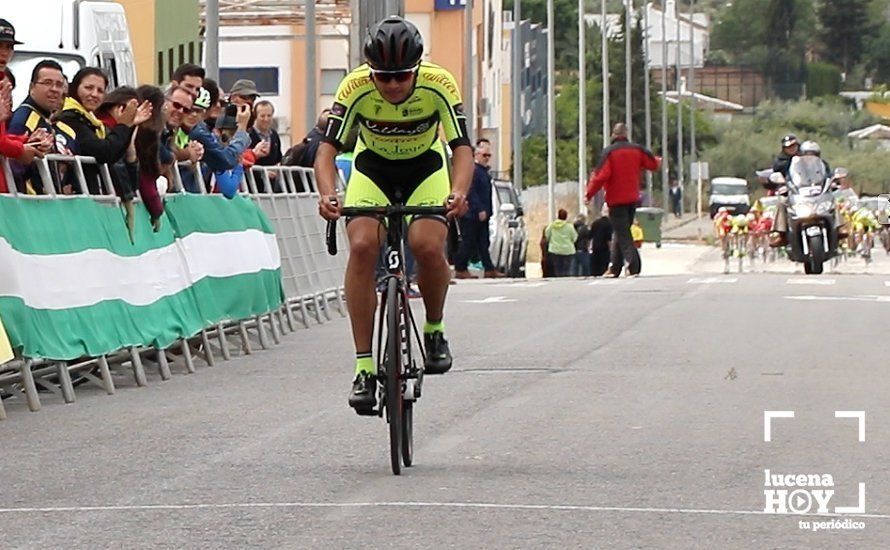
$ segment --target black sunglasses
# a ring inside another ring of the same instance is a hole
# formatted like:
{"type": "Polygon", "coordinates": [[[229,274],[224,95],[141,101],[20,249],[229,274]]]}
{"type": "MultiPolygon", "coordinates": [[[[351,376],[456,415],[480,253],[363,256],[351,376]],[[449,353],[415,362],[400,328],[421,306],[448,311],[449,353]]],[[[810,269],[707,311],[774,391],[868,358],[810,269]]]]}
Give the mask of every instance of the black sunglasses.
{"type": "Polygon", "coordinates": [[[191,112],[192,108],[179,103],[179,102],[173,100],[169,100],[173,108],[179,111],[184,113],[188,113],[191,112]]]}
{"type": "Polygon", "coordinates": [[[371,70],[371,76],[376,80],[382,83],[388,83],[394,80],[399,83],[405,83],[416,73],[417,67],[406,70],[398,71],[393,71],[371,70]]]}

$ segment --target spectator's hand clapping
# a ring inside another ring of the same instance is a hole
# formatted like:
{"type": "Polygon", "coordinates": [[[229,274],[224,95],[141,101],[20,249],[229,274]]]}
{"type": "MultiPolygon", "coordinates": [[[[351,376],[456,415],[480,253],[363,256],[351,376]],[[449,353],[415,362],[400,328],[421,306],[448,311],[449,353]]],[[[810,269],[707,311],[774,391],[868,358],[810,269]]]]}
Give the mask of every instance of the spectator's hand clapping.
{"type": "Polygon", "coordinates": [[[31,145],[43,154],[52,153],[55,143],[55,139],[53,135],[44,128],[38,128],[33,132],[31,133],[26,144],[27,145],[31,145]]]}
{"type": "Polygon", "coordinates": [[[129,126],[135,125],[135,118],[137,110],[137,99],[131,99],[125,104],[118,107],[115,118],[117,123],[129,126]]]}
{"type": "Polygon", "coordinates": [[[140,125],[145,122],[149,120],[152,116],[153,112],[153,108],[151,104],[148,100],[144,100],[136,109],[135,116],[133,122],[134,125],[140,125]]]}
{"type": "Polygon", "coordinates": [[[0,122],[3,122],[9,119],[12,113],[12,95],[11,97],[12,87],[9,80],[4,79],[0,84],[0,122]]]}
{"type": "Polygon", "coordinates": [[[203,145],[196,141],[190,141],[188,145],[189,160],[194,163],[199,161],[203,158],[204,150],[203,145]]]}
{"type": "Polygon", "coordinates": [[[270,142],[266,140],[261,140],[253,149],[254,154],[255,154],[257,159],[264,158],[270,154],[271,146],[270,142]]]}

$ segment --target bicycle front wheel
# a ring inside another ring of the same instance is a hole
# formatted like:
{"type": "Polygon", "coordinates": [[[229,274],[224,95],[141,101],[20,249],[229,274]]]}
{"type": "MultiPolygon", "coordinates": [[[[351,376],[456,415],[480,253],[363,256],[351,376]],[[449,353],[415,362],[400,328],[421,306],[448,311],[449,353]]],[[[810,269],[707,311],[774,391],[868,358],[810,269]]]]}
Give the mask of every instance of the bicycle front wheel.
{"type": "Polygon", "coordinates": [[[398,281],[394,276],[388,279],[387,288],[386,313],[387,318],[386,361],[386,409],[389,427],[391,468],[394,475],[401,475],[401,463],[403,424],[402,365],[402,309],[404,298],[398,286],[398,281]]]}

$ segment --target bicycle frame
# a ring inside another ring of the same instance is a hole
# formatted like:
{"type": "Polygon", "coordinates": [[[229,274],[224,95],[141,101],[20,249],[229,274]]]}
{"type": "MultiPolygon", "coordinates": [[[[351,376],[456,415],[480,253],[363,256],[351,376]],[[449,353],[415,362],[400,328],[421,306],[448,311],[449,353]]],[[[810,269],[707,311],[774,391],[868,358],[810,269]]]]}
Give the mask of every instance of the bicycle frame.
{"type": "MultiPolygon", "coordinates": [[[[371,216],[386,224],[386,245],[384,251],[386,273],[380,281],[385,283],[378,315],[377,360],[377,378],[380,383],[380,396],[378,409],[359,414],[368,414],[382,416],[385,410],[390,434],[390,455],[393,474],[401,474],[401,465],[411,466],[413,461],[413,404],[420,395],[426,354],[422,339],[409,304],[407,275],[404,270],[405,216],[443,216],[448,212],[446,207],[426,207],[390,205],[378,207],[349,207],[341,209],[342,215],[349,217],[360,216],[371,216]],[[412,353],[411,331],[423,359],[418,369],[412,353]]],[[[329,222],[327,232],[328,252],[333,255],[337,253],[336,228],[335,222],[329,222]]]]}

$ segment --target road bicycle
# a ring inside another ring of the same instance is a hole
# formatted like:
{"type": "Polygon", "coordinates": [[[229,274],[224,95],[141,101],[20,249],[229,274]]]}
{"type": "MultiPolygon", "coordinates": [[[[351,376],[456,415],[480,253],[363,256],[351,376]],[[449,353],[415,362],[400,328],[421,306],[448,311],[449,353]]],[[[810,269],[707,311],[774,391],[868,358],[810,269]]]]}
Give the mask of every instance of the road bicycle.
{"type": "MultiPolygon", "coordinates": [[[[406,225],[406,216],[444,217],[449,209],[443,206],[420,206],[388,205],[368,207],[344,207],[340,214],[345,217],[372,216],[385,223],[387,236],[384,256],[386,272],[378,282],[378,288],[382,289],[377,326],[377,357],[378,405],[376,409],[357,410],[361,415],[385,417],[389,427],[390,459],[393,474],[400,475],[402,465],[409,468],[413,463],[413,420],[414,405],[421,396],[426,355],[422,338],[409,303],[408,291],[409,287],[408,276],[404,269],[406,225]]],[[[329,255],[337,254],[336,222],[329,221],[327,228],[327,243],[329,255]]],[[[460,237],[455,223],[449,225],[449,248],[455,250],[460,237]]]]}

